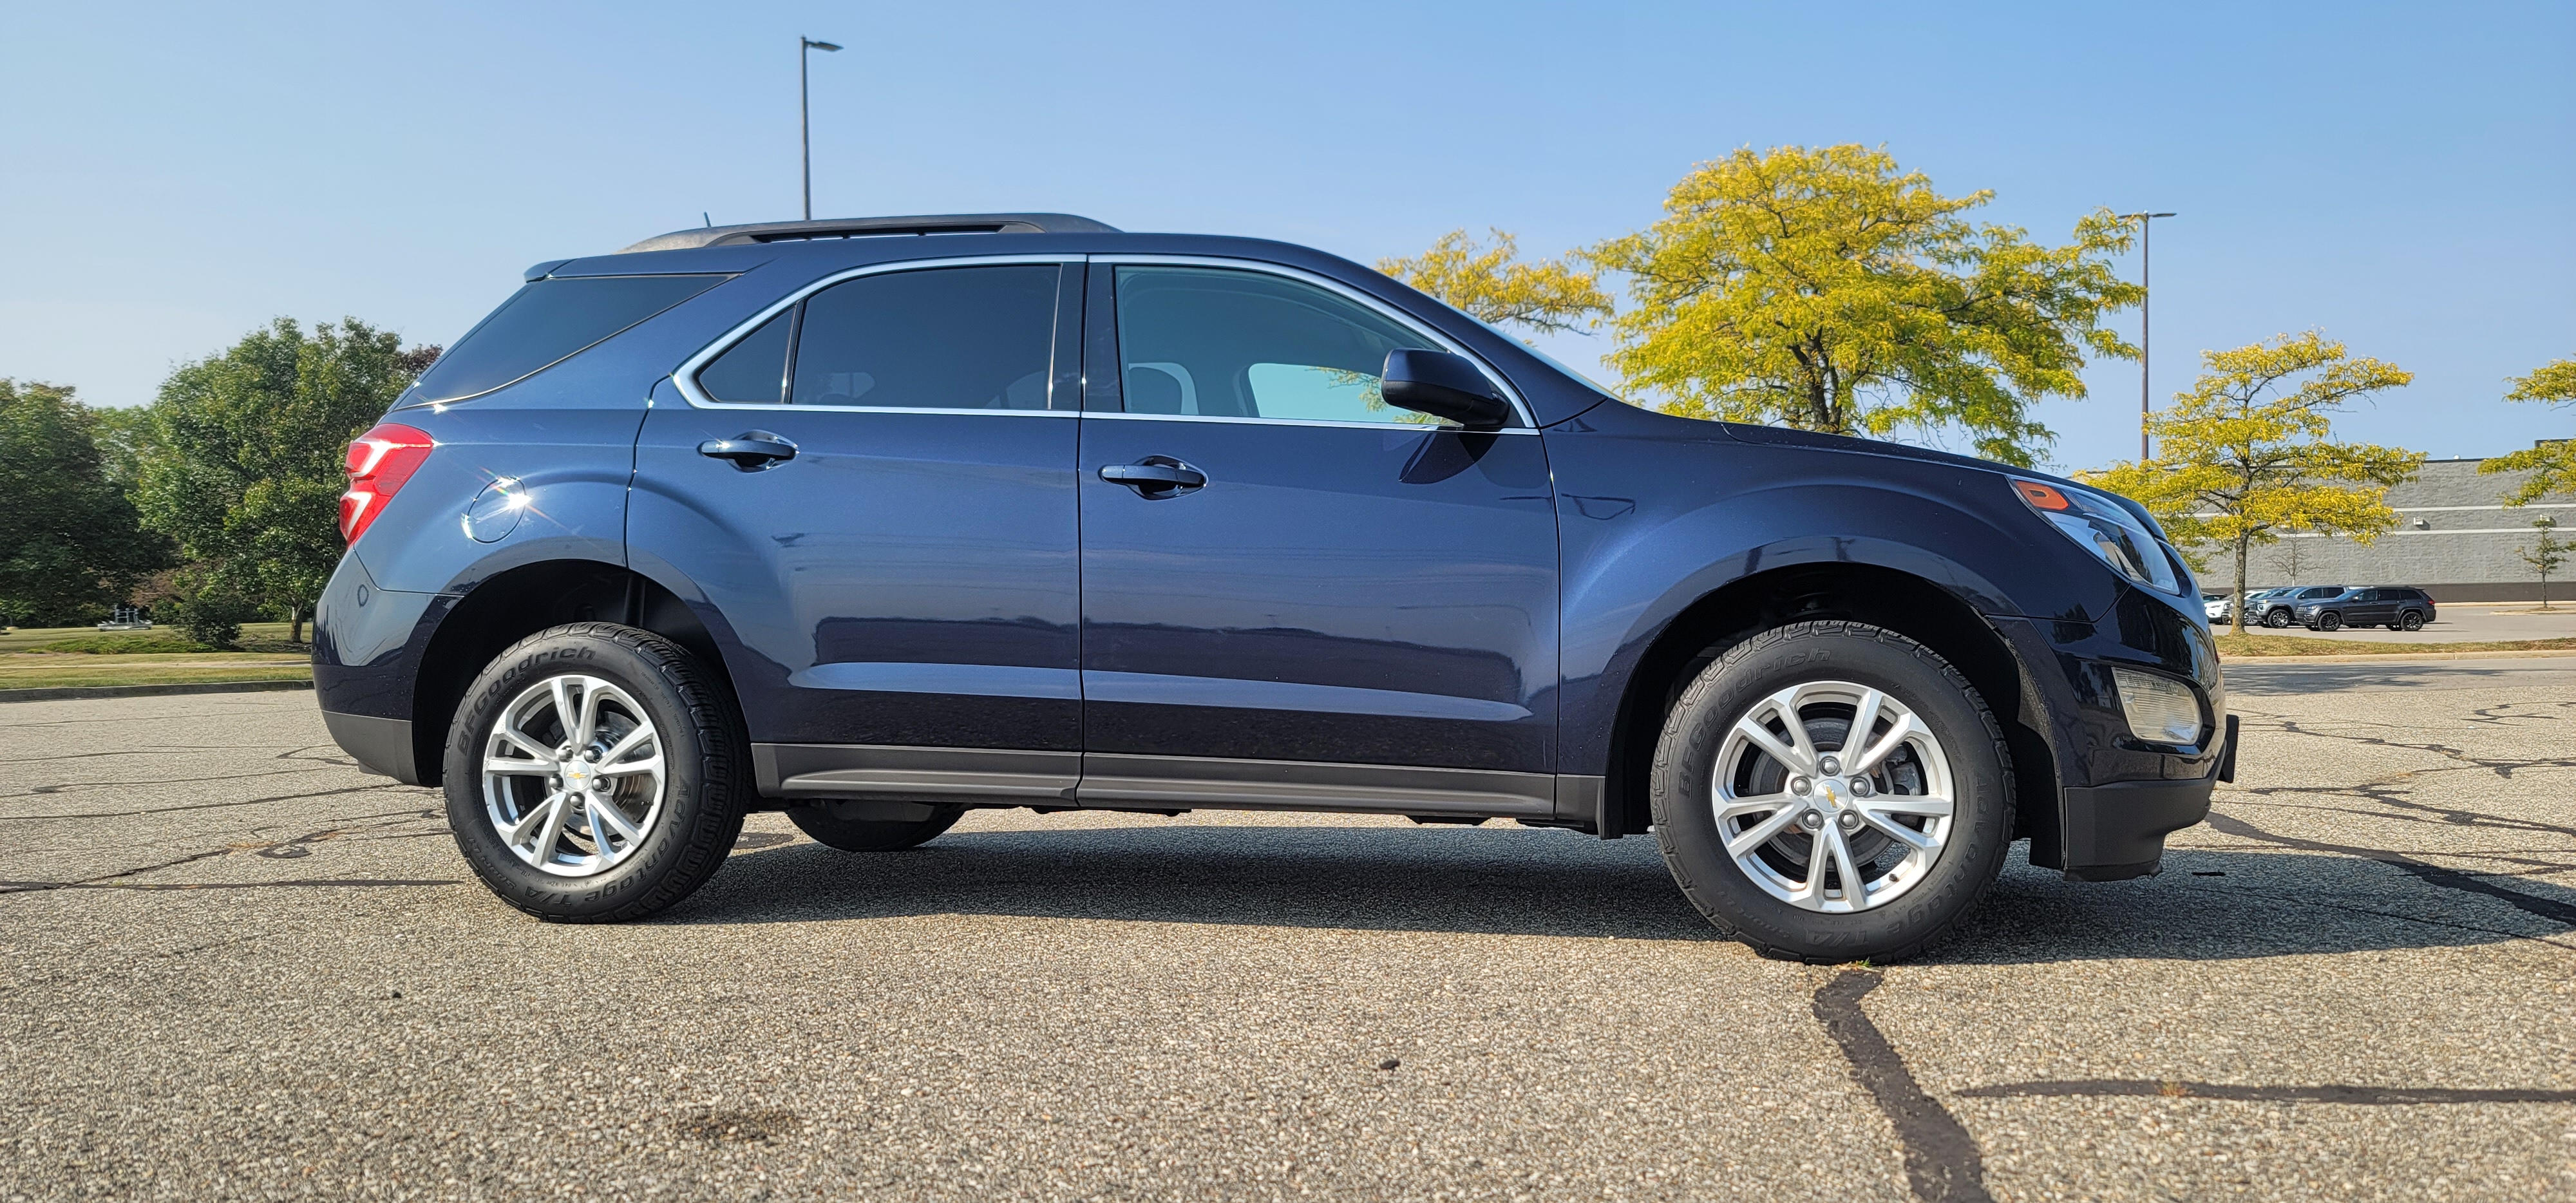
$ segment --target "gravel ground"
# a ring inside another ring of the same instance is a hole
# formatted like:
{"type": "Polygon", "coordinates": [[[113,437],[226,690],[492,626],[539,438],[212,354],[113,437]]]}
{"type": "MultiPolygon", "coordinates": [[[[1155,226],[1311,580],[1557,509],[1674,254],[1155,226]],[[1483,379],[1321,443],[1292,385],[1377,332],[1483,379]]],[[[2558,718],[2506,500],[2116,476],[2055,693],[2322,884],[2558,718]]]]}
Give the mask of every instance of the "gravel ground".
{"type": "Polygon", "coordinates": [[[2213,823],[2178,834],[2161,878],[2080,886],[2017,863],[1956,939],[1925,960],[1884,969],[1784,966],[1715,939],[1675,894],[1649,838],[1607,842],[1501,824],[1468,830],[1334,816],[976,814],[928,848],[867,859],[827,850],[760,815],[717,880],[660,921],[615,928],[538,925],[468,881],[431,793],[359,775],[330,744],[306,694],[228,695],[0,705],[0,1198],[1722,1199],[2576,1199],[2576,669],[2485,661],[2440,668],[2232,671],[2248,743],[2213,823]]]}

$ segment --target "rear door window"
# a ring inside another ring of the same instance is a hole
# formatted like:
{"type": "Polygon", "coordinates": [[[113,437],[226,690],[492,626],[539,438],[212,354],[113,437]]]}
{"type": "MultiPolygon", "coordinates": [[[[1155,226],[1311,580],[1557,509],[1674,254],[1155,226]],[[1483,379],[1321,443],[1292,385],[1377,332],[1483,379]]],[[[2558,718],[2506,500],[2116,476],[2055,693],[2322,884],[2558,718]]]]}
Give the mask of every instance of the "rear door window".
{"type": "Polygon", "coordinates": [[[788,376],[791,404],[881,408],[1046,410],[1060,267],[1048,264],[943,268],[864,276],[828,288],[804,300],[788,376]]]}
{"type": "Polygon", "coordinates": [[[728,278],[722,274],[545,278],[527,284],[435,361],[417,382],[415,402],[450,402],[486,393],[534,375],[664,311],[728,278]]]}

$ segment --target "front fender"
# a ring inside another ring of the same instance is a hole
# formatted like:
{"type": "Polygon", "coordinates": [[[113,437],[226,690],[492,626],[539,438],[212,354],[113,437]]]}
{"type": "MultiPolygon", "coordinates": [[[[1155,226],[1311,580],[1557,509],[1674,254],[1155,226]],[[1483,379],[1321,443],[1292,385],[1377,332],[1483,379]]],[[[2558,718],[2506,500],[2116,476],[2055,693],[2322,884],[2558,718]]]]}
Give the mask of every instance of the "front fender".
{"type": "Polygon", "coordinates": [[[1628,683],[1650,648],[1680,614],[1726,586],[1783,568],[1821,564],[1864,566],[1927,581],[1978,613],[2088,622],[2116,602],[2121,587],[2107,569],[2045,526],[2012,492],[2004,468],[1950,457],[1920,458],[1835,447],[1740,441],[1713,424],[1613,408],[1548,432],[1550,460],[1557,475],[1564,591],[1560,725],[1568,773],[1601,772],[1628,683]]]}

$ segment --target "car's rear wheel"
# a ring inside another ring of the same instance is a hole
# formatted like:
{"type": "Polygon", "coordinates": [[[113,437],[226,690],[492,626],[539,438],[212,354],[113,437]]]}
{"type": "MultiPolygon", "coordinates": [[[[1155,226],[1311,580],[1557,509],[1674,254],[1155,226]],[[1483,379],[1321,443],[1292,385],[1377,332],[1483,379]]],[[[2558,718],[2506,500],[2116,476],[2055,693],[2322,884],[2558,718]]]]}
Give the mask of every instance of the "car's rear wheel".
{"type": "Polygon", "coordinates": [[[2284,629],[2290,626],[2293,620],[2291,615],[2286,609],[2275,609],[2268,612],[2263,616],[2262,625],[2268,628],[2279,629],[2284,629]]]}
{"type": "Polygon", "coordinates": [[[2426,620],[2423,614],[2417,611],[2408,611],[2403,616],[2397,628],[2409,632],[2419,631],[2424,627],[2426,620]]]}
{"type": "Polygon", "coordinates": [[[893,851],[917,846],[939,836],[955,824],[967,808],[957,805],[938,805],[902,802],[849,801],[822,801],[787,808],[786,813],[791,822],[816,841],[842,851],[893,851]]]}
{"type": "Polygon", "coordinates": [[[727,697],[692,655],[658,634],[614,624],[591,622],[559,626],[524,639],[494,660],[473,683],[451,729],[444,774],[448,817],[461,851],[480,878],[507,902],[542,919],[578,922],[620,921],[649,915],[689,895],[720,867],[739,833],[750,788],[748,753],[727,697]]]}
{"type": "Polygon", "coordinates": [[[2316,621],[2316,628],[2323,631],[2334,631],[2340,629],[2343,625],[2343,620],[2341,614],[2334,612],[2326,612],[2319,615],[2316,621]]]}
{"type": "Polygon", "coordinates": [[[1652,775],[1652,805],[1659,845],[1683,892],[1716,927],[1766,955],[1821,963],[1907,957],[1935,941],[1972,906],[1999,874],[2014,825],[2009,757],[2000,723],[1960,672],[1931,650],[1898,633],[1856,623],[1813,622],[1773,629],[1730,649],[1692,683],[1666,720],[1652,775]]]}

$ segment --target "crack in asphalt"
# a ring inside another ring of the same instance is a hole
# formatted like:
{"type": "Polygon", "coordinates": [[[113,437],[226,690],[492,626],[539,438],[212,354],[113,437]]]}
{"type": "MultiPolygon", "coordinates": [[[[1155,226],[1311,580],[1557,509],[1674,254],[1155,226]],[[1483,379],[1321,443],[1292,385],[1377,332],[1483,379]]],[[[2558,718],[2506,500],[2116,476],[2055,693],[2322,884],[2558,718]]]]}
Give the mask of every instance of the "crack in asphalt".
{"type": "Polygon", "coordinates": [[[229,772],[209,777],[67,782],[32,787],[22,794],[0,795],[0,799],[22,797],[53,795],[80,789],[120,789],[146,785],[183,784],[242,780],[322,771],[332,766],[317,763],[304,767],[258,772],[229,772]]]}
{"type": "Polygon", "coordinates": [[[2476,875],[2420,861],[2397,853],[2329,843],[2267,832],[2232,816],[2213,810],[2205,821],[2221,833],[2301,850],[2337,854],[2389,865],[2428,884],[2447,889],[2495,898],[2533,915],[2576,927],[2576,904],[2548,899],[2496,885],[2476,875]]]}
{"type": "Polygon", "coordinates": [[[2200,892],[2261,898],[2295,906],[2306,906],[2380,918],[2393,919],[2424,926],[2490,935],[2543,944],[2576,954],[2576,944],[2550,937],[2433,917],[2428,917],[2324,901],[2310,897],[2241,886],[2185,885],[2178,888],[2200,892]]]}
{"type": "Polygon", "coordinates": [[[462,879],[395,879],[330,878],[326,879],[290,879],[250,882],[183,883],[119,883],[103,881],[53,882],[0,881],[0,894],[62,890],[106,890],[140,892],[172,892],[327,887],[417,887],[462,885],[462,879]]]}
{"type": "MultiPolygon", "coordinates": [[[[2273,721],[2273,728],[2284,733],[2373,746],[2425,752],[2460,762],[2460,767],[2484,768],[2509,781],[2515,769],[2576,767],[2576,757],[2528,758],[2481,758],[2452,745],[2433,743],[2414,743],[2394,739],[2311,730],[2297,720],[2275,715],[2261,715],[2273,721]]],[[[2240,712],[2240,719],[2251,715],[2240,712]]]]}
{"type": "Polygon", "coordinates": [[[1899,1053],[1861,1007],[1861,1000],[1883,981],[1880,971],[1846,968],[1815,992],[1810,1009],[1849,1061],[1854,1076],[1894,1128],[1901,1148],[1909,1187],[1914,1196],[1929,1203],[1993,1203],[1983,1183],[1981,1148],[1958,1120],[1920,1087],[1899,1053]]]}
{"type": "Polygon", "coordinates": [[[390,781],[384,783],[222,802],[204,803],[121,811],[26,815],[0,815],[0,821],[20,821],[116,818],[166,814],[260,804],[271,802],[333,796],[390,789],[419,789],[390,781]]]}
{"type": "Polygon", "coordinates": [[[2576,1103],[2576,1090],[2411,1088],[2332,1084],[2306,1086],[2217,1084],[2189,1081],[2094,1080],[2042,1081],[1970,1088],[1955,1092],[1953,1097],[2157,1097],[2248,1101],[2303,1102],[2373,1106],[2494,1103],[2576,1103]]]}

